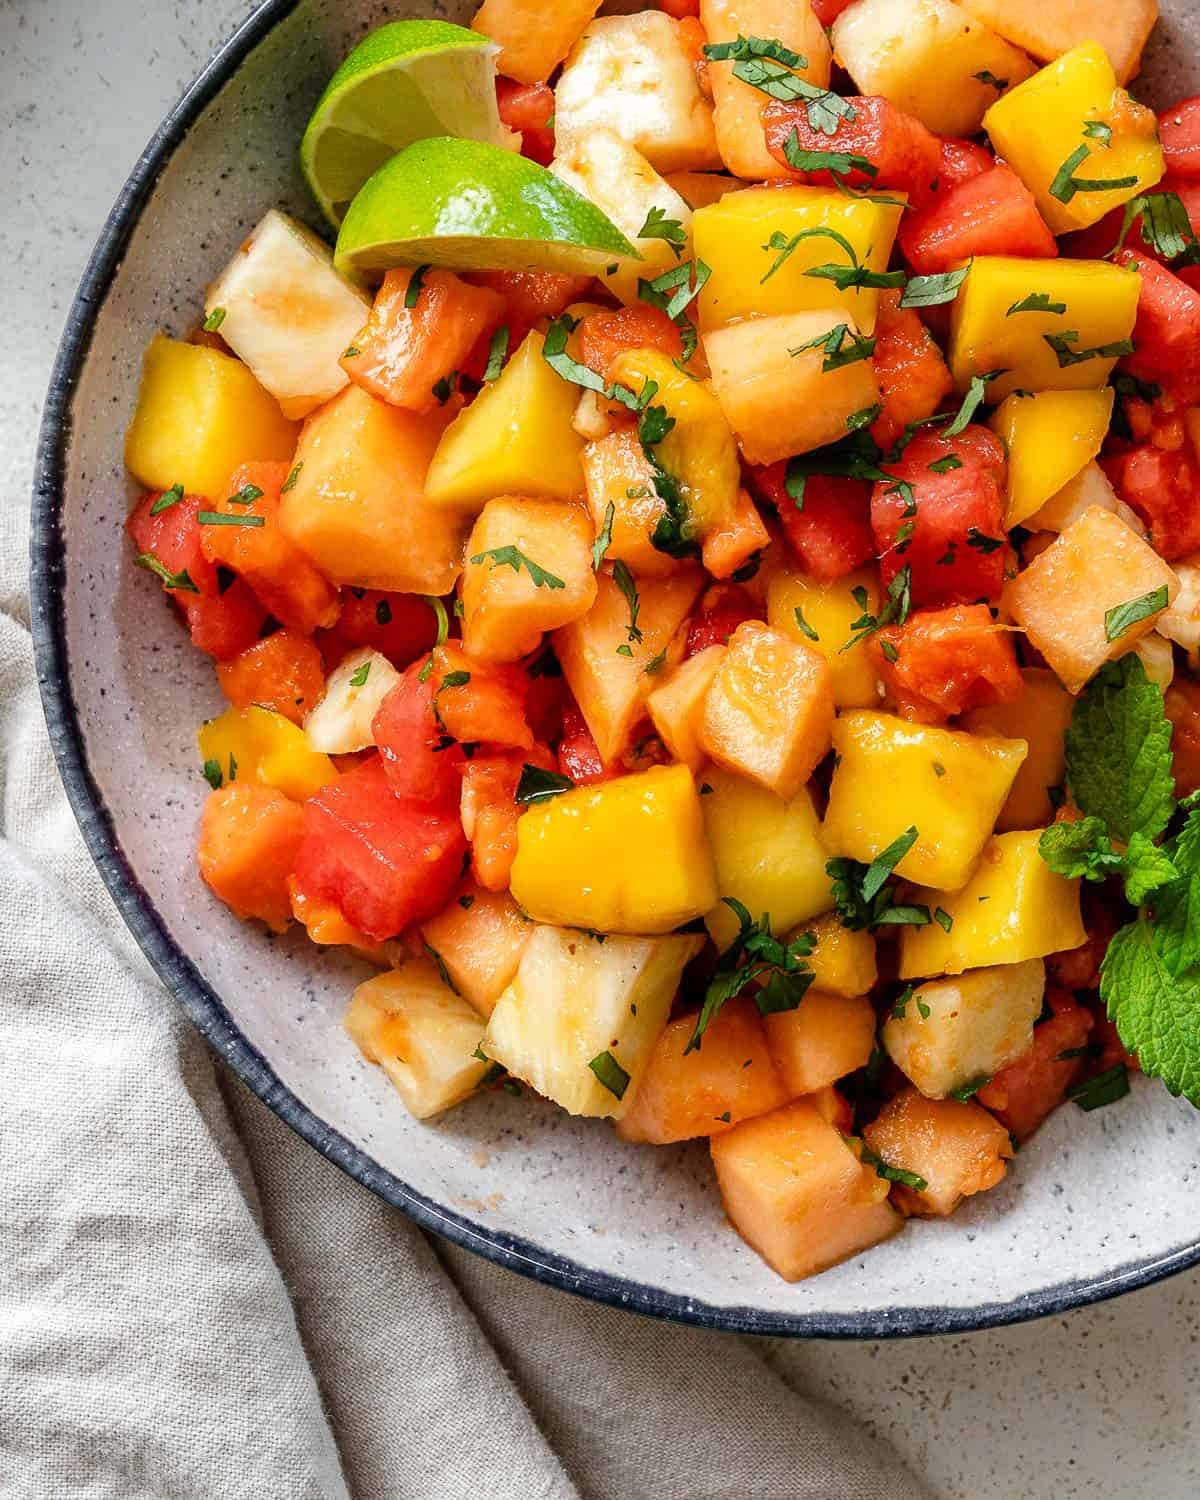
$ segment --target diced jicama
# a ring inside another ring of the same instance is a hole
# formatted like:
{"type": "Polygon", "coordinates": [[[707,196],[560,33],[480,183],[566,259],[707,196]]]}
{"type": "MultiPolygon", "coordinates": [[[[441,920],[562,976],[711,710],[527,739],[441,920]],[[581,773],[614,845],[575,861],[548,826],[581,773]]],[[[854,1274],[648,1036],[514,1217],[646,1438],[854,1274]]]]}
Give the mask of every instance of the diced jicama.
{"type": "Polygon", "coordinates": [[[349,652],[327,678],[324,696],[304,721],[304,728],[313,749],[330,754],[345,754],[365,749],[375,744],[372,722],[383,700],[401,676],[386,658],[369,648],[349,652]]]}
{"type": "Polygon", "coordinates": [[[1145,527],[1135,512],[1117,496],[1104,470],[1095,459],[1086,465],[1022,524],[1032,531],[1062,532],[1094,505],[1112,511],[1140,536],[1145,536],[1145,527]]]}

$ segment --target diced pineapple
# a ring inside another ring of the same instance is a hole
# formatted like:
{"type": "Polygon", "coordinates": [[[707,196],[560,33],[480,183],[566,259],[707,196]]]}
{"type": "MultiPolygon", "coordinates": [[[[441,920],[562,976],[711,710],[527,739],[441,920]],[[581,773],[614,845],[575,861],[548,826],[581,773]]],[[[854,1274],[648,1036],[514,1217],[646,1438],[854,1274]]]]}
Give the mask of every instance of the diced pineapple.
{"type": "Polygon", "coordinates": [[[496,61],[497,70],[506,77],[528,85],[546,80],[575,44],[599,7],[600,0],[557,0],[549,7],[541,0],[483,0],[471,24],[474,30],[492,39],[500,48],[496,61]]]}
{"type": "Polygon", "coordinates": [[[627,258],[611,262],[615,269],[605,269],[600,276],[620,302],[637,305],[639,279],[651,280],[688,257],[692,214],[687,202],[671,188],[634,146],[610,129],[599,128],[580,135],[567,135],[550,167],[554,174],[598,206],[635,246],[642,258],[639,262],[627,258]],[[679,224],[686,240],[676,246],[659,236],[639,237],[639,232],[647,223],[652,210],[679,224]]]}
{"type": "Polygon", "coordinates": [[[429,465],[424,492],[430,504],[478,513],[489,500],[505,494],[568,500],[582,493],[584,486],[580,457],[584,441],[572,427],[578,389],[555,374],[542,356],[544,338],[538,331],[529,332],[495,381],[489,382],[446,428],[429,465]]]}
{"type": "Polygon", "coordinates": [[[903,1211],[923,1216],[944,1216],[953,1212],[964,1198],[997,1185],[1006,1175],[1005,1163],[1015,1151],[1004,1126],[976,1102],[925,1098],[917,1089],[907,1088],[890,1100],[863,1133],[867,1147],[888,1165],[912,1173],[925,1182],[923,1189],[897,1183],[891,1194],[903,1211]]]}
{"type": "Polygon", "coordinates": [[[847,929],[835,913],[828,912],[803,923],[802,930],[812,935],[817,945],[806,961],[814,974],[813,987],[817,990],[840,996],[853,997],[865,995],[872,989],[878,978],[875,939],[869,931],[847,929]]]}
{"type": "Polygon", "coordinates": [[[455,988],[485,1020],[489,1017],[501,992],[510,984],[533,929],[507,891],[490,892],[469,879],[464,881],[444,910],[421,925],[422,938],[444,966],[455,988]]]}
{"type": "Polygon", "coordinates": [[[854,711],[841,715],[833,727],[833,743],[837,756],[822,835],[829,852],[868,864],[911,827],[918,828],[917,840],[895,867],[897,875],[945,890],[957,890],[967,882],[1028,749],[1022,740],[986,739],[939,727],[910,723],[885,713],[854,711]]]}
{"type": "Polygon", "coordinates": [[[861,1161],[842,1135],[808,1102],[802,1100],[746,1122],[711,1141],[711,1153],[726,1212],[738,1232],[785,1280],[794,1281],[809,1276],[886,1239],[903,1227],[903,1220],[887,1200],[887,1183],[861,1161]]]}
{"type": "MultiPolygon", "coordinates": [[[[709,44],[734,42],[740,37],[772,38],[807,61],[797,74],[820,89],[829,86],[831,54],[823,27],[814,14],[810,0],[700,0],[700,20],[709,44]]],[[[752,180],[787,177],[789,170],[776,161],[767,148],[760,117],[765,100],[761,91],[733,77],[732,62],[709,62],[708,78],[714,101],[714,119],[718,149],[727,169],[736,176],[752,180]]]]}
{"type": "Polygon", "coordinates": [[[304,730],[313,749],[330,754],[348,754],[374,746],[373,719],[383,699],[399,680],[399,674],[386,657],[369,647],[349,653],[328,676],[323,696],[304,721],[304,730]]]}
{"type": "Polygon", "coordinates": [[[560,143],[598,129],[610,129],[637,148],[658,172],[721,167],[710,106],[702,92],[677,21],[658,10],[643,10],[631,15],[610,15],[593,20],[567,58],[555,90],[555,130],[560,143]]]}
{"type": "Polygon", "coordinates": [[[712,645],[677,666],[646,699],[646,707],[656,731],[673,758],[698,771],[706,758],[698,736],[698,729],[708,688],[726,653],[724,645],[712,645]]]}
{"type": "Polygon", "coordinates": [[[1200,649],[1200,553],[1173,564],[1180,585],[1179,590],[1167,610],[1160,615],[1155,626],[1157,633],[1178,645],[1193,658],[1200,649]]]}
{"type": "Polygon", "coordinates": [[[1112,511],[1140,536],[1146,536],[1145,527],[1137,514],[1117,496],[1103,469],[1093,459],[1023,523],[1031,531],[1063,531],[1094,505],[1112,511]]]}
{"type": "Polygon", "coordinates": [[[989,705],[971,711],[962,718],[962,727],[973,734],[1025,741],[1029,749],[995,823],[999,832],[1043,827],[1053,820],[1054,812],[1049,790],[1063,785],[1065,766],[1065,733],[1071,719],[1074,703],[1053,672],[1039,668],[1022,669],[1024,692],[1012,702],[989,705]]]}
{"type": "Polygon", "coordinates": [[[1074,0],[1069,4],[1048,4],[1043,0],[960,0],[965,10],[1041,62],[1050,62],[1084,42],[1095,41],[1101,45],[1121,83],[1127,83],[1138,71],[1141,53],[1158,16],[1158,0],[1074,0]]]}
{"type": "Polygon", "coordinates": [[[938,134],[970,137],[979,131],[984,114],[997,98],[997,90],[1020,82],[1035,71],[1028,57],[952,0],[856,0],[835,20],[832,33],[835,55],[862,94],[883,96],[938,134]],[[998,86],[986,79],[1003,80],[998,86]]]}
{"type": "Polygon", "coordinates": [[[1042,957],[1079,946],[1087,939],[1080,915],[1080,882],[1057,875],[1039,853],[1040,829],[999,834],[987,843],[972,877],[961,890],[950,894],[917,888],[908,899],[944,913],[940,919],[922,927],[905,927],[901,934],[899,977],[926,977],[1042,957]]]}
{"type": "Polygon", "coordinates": [[[1031,517],[1054,497],[1095,458],[1109,429],[1115,392],[1110,386],[1092,390],[1049,391],[1038,393],[1018,392],[1006,397],[989,422],[1005,444],[1008,453],[1006,529],[1028,524],[1031,517]]]}
{"type": "Polygon", "coordinates": [[[583,452],[582,461],[588,503],[597,537],[605,530],[610,504],[612,508],[611,539],[604,556],[609,562],[624,561],[639,577],[669,574],[679,568],[678,560],[654,547],[650,537],[666,509],[653,484],[653,472],[633,426],[623,425],[588,443],[583,452]]]}
{"type": "Polygon", "coordinates": [[[344,388],[348,378],[337,362],[367,321],[371,308],[370,297],[334,270],[332,252],[310,229],[274,208],[259,222],[206,294],[206,314],[221,312],[220,336],[249,367],[262,386],[276,398],[285,417],[300,419],[344,388]]]}
{"type": "Polygon", "coordinates": [[[411,1114],[422,1120],[444,1111],[472,1094],[489,1071],[489,1063],[477,1056],[483,1027],[479,1015],[443,982],[433,961],[416,959],[359,985],[352,994],[344,1025],[366,1058],[382,1067],[411,1114]]]}
{"type": "Polygon", "coordinates": [[[552,501],[504,497],[488,501],[475,523],[468,541],[462,589],[462,637],[466,652],[482,661],[513,662],[537,648],[544,631],[554,630],[587,613],[597,596],[591,557],[591,529],[581,509],[552,501]]]}
{"type": "MultiPolygon", "coordinates": [[[[698,777],[704,823],[716,868],[717,895],[739,900],[757,919],[768,914],[774,934],[781,935],[808,923],[808,919],[828,910],[833,903],[818,819],[809,790],[803,787],[788,803],[757,785],[716,766],[709,766],[698,777]]],[[[737,916],[723,901],[710,909],[704,919],[713,941],[722,949],[727,948],[739,930],[737,916]]]]}
{"type": "Polygon", "coordinates": [[[540,925],[529,938],[513,980],[496,1001],[482,1045],[487,1055],[572,1114],[605,1117],[622,1116],[632,1103],[658,1037],[667,1020],[683,968],[702,946],[702,938],[690,936],[608,938],[602,941],[590,933],[540,925]]]}
{"type": "Polygon", "coordinates": [[[578,788],[529,807],[518,821],[518,850],[511,874],[512,897],[533,919],[605,933],[666,933],[711,910],[718,897],[712,854],[706,837],[700,799],[687,767],[670,765],[578,788]]]}
{"type": "Polygon", "coordinates": [[[450,591],[461,570],[464,520],[454,513],[430,504],[424,494],[426,472],[444,424],[439,416],[421,417],[376,399],[351,384],[305,423],[297,451],[293,481],[280,497],[280,526],[330,580],[344,585],[441,595],[450,591]]]}
{"type": "Polygon", "coordinates": [[[790,1097],[776,1072],[757,1009],[747,997],[727,1001],[709,1023],[697,1048],[687,1050],[700,1014],[695,1011],[670,1022],[660,1034],[643,1077],[617,1127],[617,1134],[625,1141],[665,1144],[724,1133],[745,1119],[764,1114],[787,1103],[790,1097]]]}
{"type": "Polygon", "coordinates": [[[1079,692],[1101,666],[1132,649],[1140,638],[1155,628],[1155,621],[1179,591],[1179,579],[1157,553],[1112,513],[1094,506],[1066,530],[1004,589],[1005,607],[1071,693],[1079,692]],[[1164,605],[1109,636],[1114,623],[1108,611],[1166,588],[1164,605]]]}
{"type": "Polygon", "coordinates": [[[881,1035],[886,1052],[923,1094],[936,1099],[986,1080],[1023,1053],[1031,1043],[1034,1024],[1042,1008],[1045,980],[1044,962],[1037,958],[1018,963],[972,970],[958,977],[930,982],[916,988],[897,1014],[895,1009],[884,1023],[881,1035]]]}
{"type": "Polygon", "coordinates": [[[188,492],[216,501],[224,497],[226,482],[236,466],[250,460],[288,461],[295,447],[298,428],[283,417],[275,400],[261,387],[244,363],[215,350],[155,334],[146,350],[136,407],[125,441],[125,463],[137,480],[151,490],[168,490],[178,482],[188,492]]]}
{"type": "Polygon", "coordinates": [[[735,630],[706,694],[697,735],[706,754],[725,768],[754,780],[787,801],[795,796],[828,751],[834,714],[831,674],[825,657],[808,645],[757,621],[745,621],[735,630]]]}
{"type": "Polygon", "coordinates": [[[843,310],[865,334],[874,331],[879,295],[877,288],[849,287],[840,291],[831,281],[809,275],[813,268],[833,262],[849,264],[847,253],[824,232],[838,234],[852,246],[858,263],[873,272],[886,272],[897,229],[904,210],[901,200],[882,202],[869,197],[848,197],[832,188],[798,185],[782,187],[753,187],[725,194],[717,203],[699,210],[692,221],[696,254],[712,271],[698,298],[700,327],[707,331],[754,317],[832,310],[843,310]],[[787,243],[787,254],[769,242],[776,233],[787,243]]]}
{"type": "Polygon", "coordinates": [[[846,650],[854,632],[851,624],[865,613],[876,614],[879,606],[879,580],[875,568],[863,568],[826,584],[812,578],[793,566],[786,564],[771,569],[767,590],[767,618],[770,625],[786,633],[826,657],[830,670],[834,700],[837,709],[874,707],[881,701],[878,678],[864,639],[846,650]],[[854,595],[860,589],[866,596],[865,609],[854,595]]]}
{"type": "Polygon", "coordinates": [[[739,438],[744,456],[750,463],[767,464],[823,446],[845,435],[847,418],[879,402],[879,390],[871,363],[865,358],[824,369],[825,362],[849,350],[858,334],[852,318],[840,309],[756,318],[706,333],[701,340],[712,374],[712,385],[727,421],[739,438]]]}
{"type": "Polygon", "coordinates": [[[825,993],[810,987],[797,1009],[769,1014],[763,1018],[770,1053],[791,1097],[809,1094],[832,1084],[867,1063],[875,1042],[876,1020],[873,1005],[865,995],[849,997],[825,993]]]}
{"type": "Polygon", "coordinates": [[[693,211],[706,207],[728,193],[743,186],[741,181],[724,173],[683,171],[666,174],[665,179],[686,202],[693,211]]]}
{"type": "Polygon", "coordinates": [[[642,579],[637,582],[637,619],[634,623],[630,602],[609,573],[603,572],[595,576],[595,600],[588,612],[556,633],[553,645],[562,671],[605,764],[613,763],[627,747],[636,726],[643,719],[648,696],[682,654],[681,628],[703,586],[705,578],[699,569],[689,566],[667,577],[642,579]]]}

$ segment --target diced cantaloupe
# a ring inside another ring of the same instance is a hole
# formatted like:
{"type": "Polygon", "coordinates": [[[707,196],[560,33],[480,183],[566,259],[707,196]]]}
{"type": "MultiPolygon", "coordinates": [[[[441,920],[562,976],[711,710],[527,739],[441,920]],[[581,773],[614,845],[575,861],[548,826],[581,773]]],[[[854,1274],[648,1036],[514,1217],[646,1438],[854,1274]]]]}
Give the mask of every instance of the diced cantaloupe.
{"type": "Polygon", "coordinates": [[[330,754],[349,754],[374,746],[373,720],[383,700],[400,679],[400,675],[386,657],[368,647],[352,651],[339,662],[327,679],[323,696],[304,721],[304,730],[313,749],[330,754]]]}
{"type": "Polygon", "coordinates": [[[496,68],[504,76],[529,85],[546,80],[575,44],[599,7],[600,0],[559,0],[550,8],[541,0],[483,0],[470,25],[499,45],[496,68]]]}
{"type": "Polygon", "coordinates": [[[751,495],[745,488],[738,490],[733,512],[708,531],[702,543],[701,556],[704,567],[713,578],[724,580],[735,577],[745,569],[755,570],[763,554],[771,546],[772,536],[751,495]]]}
{"type": "Polygon", "coordinates": [[[1085,41],[1097,40],[1106,53],[1120,82],[1125,84],[1137,73],[1142,50],[1158,16],[1158,0],[1073,0],[1066,4],[1046,4],[1044,0],[960,0],[964,9],[1008,40],[1043,63],[1052,61],[1085,41]]]}
{"type": "Polygon", "coordinates": [[[292,917],[287,882],[301,837],[302,811],[300,805],[273,788],[248,782],[232,782],[209,793],[203,813],[197,857],[201,876],[212,890],[240,919],[258,918],[277,933],[285,930],[292,917]]]}
{"type": "Polygon", "coordinates": [[[1103,469],[1095,459],[1087,464],[1023,523],[1032,532],[1046,531],[1061,532],[1094,505],[1115,513],[1139,535],[1146,536],[1145,525],[1134,511],[1118,497],[1103,469]]]}
{"type": "Polygon", "coordinates": [[[666,508],[653,485],[653,471],[633,426],[622,425],[587,443],[583,451],[582,462],[587,499],[597,537],[609,526],[610,541],[604,556],[611,562],[624,561],[639,577],[661,576],[675,571],[680,564],[674,557],[654,547],[650,538],[666,508]],[[611,524],[607,519],[612,506],[611,524]]]}
{"type": "Polygon", "coordinates": [[[741,1236],[786,1280],[794,1281],[813,1274],[877,1244],[900,1230],[904,1221],[887,1200],[887,1185],[871,1167],[864,1166],[839,1132],[809,1102],[797,1101],[775,1112],[752,1119],[711,1141],[711,1153],[726,1212],[741,1236]]]}
{"type": "Polygon", "coordinates": [[[726,647],[713,644],[675,667],[647,697],[646,708],[656,731],[673,758],[686,764],[694,771],[699,770],[706,758],[698,733],[705,698],[713,677],[725,656],[726,647]]]}
{"type": "Polygon", "coordinates": [[[422,939],[437,955],[458,992],[473,1006],[480,1016],[487,1020],[499,996],[512,979],[533,929],[507,891],[489,891],[467,878],[443,911],[421,925],[422,939]]]}
{"type": "Polygon", "coordinates": [[[1148,632],[1179,591],[1179,579],[1168,564],[1112,512],[1094,506],[1068,528],[1005,588],[1004,601],[1009,612],[1071,693],[1078,693],[1103,664],[1126,653],[1148,632]],[[1130,620],[1119,631],[1110,611],[1148,596],[1161,601],[1140,619],[1130,620]]]}
{"type": "Polygon", "coordinates": [[[296,454],[296,467],[280,498],[280,524],[287,536],[335,583],[392,591],[443,595],[451,589],[460,571],[465,522],[453,512],[431,505],[424,496],[425,475],[444,424],[438,415],[422,417],[375,399],[352,384],[312,416],[305,425],[296,454]]]}
{"type": "Polygon", "coordinates": [[[1005,444],[1008,456],[1005,528],[1026,525],[1035,513],[1055,496],[1095,458],[1109,429],[1115,392],[1110,386],[1095,390],[1056,391],[1012,394],[995,411],[990,424],[1005,444]]]}
{"type": "Polygon", "coordinates": [[[888,1165],[914,1174],[926,1184],[923,1188],[897,1183],[892,1190],[892,1198],[905,1212],[925,1216],[944,1216],[953,1212],[964,1198],[997,1185],[1004,1178],[1013,1147],[1006,1129],[978,1103],[949,1099],[929,1100],[914,1088],[907,1088],[887,1103],[876,1119],[862,1131],[867,1147],[888,1165]]]}
{"type": "Polygon", "coordinates": [[[874,986],[878,977],[875,937],[866,929],[853,930],[846,928],[837,913],[827,912],[803,923],[800,929],[814,937],[816,947],[806,961],[814,974],[813,988],[833,995],[852,997],[866,995],[874,986]]]}
{"type": "Polygon", "coordinates": [[[661,1033],[628,1110],[618,1122],[617,1133],[623,1140],[661,1144],[721,1134],[746,1119],[777,1109],[791,1098],[776,1072],[757,1009],[749,998],[742,997],[726,1002],[705,1028],[699,1047],[687,1050],[700,1013],[694,1011],[671,1021],[661,1033]]]}
{"type": "Polygon", "coordinates": [[[829,749],[834,710],[830,670],[825,657],[808,645],[758,621],[746,621],[736,628],[706,694],[698,732],[700,743],[709,757],[730,770],[751,779],[787,801],[795,796],[829,749]]]}
{"type": "Polygon", "coordinates": [[[873,1005],[865,995],[850,997],[831,994],[810,987],[797,1009],[772,1013],[764,1017],[764,1026],[771,1055],[791,1097],[808,1094],[828,1086],[867,1063],[876,1039],[876,1019],[873,1005]]]}
{"type": "Polygon", "coordinates": [[[1026,741],[1028,751],[995,822],[998,833],[1020,829],[1042,828],[1054,818],[1054,808],[1050,798],[1051,789],[1062,786],[1065,767],[1065,734],[1075,702],[1053,673],[1043,668],[1026,668],[1021,673],[1025,691],[1011,702],[988,705],[971,711],[962,717],[962,727],[972,734],[1026,741]]]}
{"type": "Polygon", "coordinates": [[[839,709],[874,707],[880,702],[878,676],[865,638],[846,649],[855,634],[851,624],[865,613],[877,614],[879,605],[878,573],[874,568],[863,568],[827,583],[813,578],[797,568],[784,563],[771,569],[767,586],[767,622],[826,657],[829,665],[835,706],[839,709]],[[857,589],[866,593],[865,609],[854,595],[857,589]]]}
{"type": "Polygon", "coordinates": [[[962,975],[922,984],[895,1006],[885,1022],[880,1036],[890,1057],[924,1095],[937,1099],[968,1087],[980,1085],[1024,1052],[1032,1040],[1034,1023],[1041,1011],[1045,986],[1045,964],[1038,958],[991,968],[974,969],[962,975]]]}

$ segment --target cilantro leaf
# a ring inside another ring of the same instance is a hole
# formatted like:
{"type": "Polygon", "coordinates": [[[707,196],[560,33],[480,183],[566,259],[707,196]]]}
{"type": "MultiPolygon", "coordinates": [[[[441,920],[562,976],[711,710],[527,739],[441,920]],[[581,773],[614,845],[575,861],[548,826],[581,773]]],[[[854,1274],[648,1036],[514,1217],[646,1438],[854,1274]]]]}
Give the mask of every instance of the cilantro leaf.
{"type": "Polygon", "coordinates": [[[603,525],[593,542],[592,555],[593,571],[598,571],[612,541],[612,530],[615,517],[615,502],[609,501],[606,507],[603,525]]]}
{"type": "Polygon", "coordinates": [[[564,589],[566,585],[564,580],[549,572],[513,545],[509,545],[484,551],[471,557],[471,563],[477,565],[490,560],[492,570],[506,565],[518,574],[524,566],[536,588],[545,587],[552,590],[564,589]]]}
{"type": "Polygon", "coordinates": [[[867,866],[855,860],[839,857],[826,862],[826,871],[832,881],[831,892],[841,925],[849,930],[873,929],[890,925],[928,925],[932,917],[927,907],[915,905],[894,905],[895,885],[888,883],[896,866],[910,850],[919,835],[916,827],[912,826],[896,839],[867,866]]]}
{"type": "Polygon", "coordinates": [[[508,353],[510,338],[510,327],[506,324],[496,328],[490,339],[488,357],[483,377],[485,383],[493,382],[499,377],[508,353]]]}
{"type": "Polygon", "coordinates": [[[787,944],[773,936],[768,914],[755,923],[746,907],[734,898],[726,896],[723,901],[739,919],[739,932],[714,968],[696,1024],[685,1050],[685,1055],[701,1046],[704,1033],[726,1001],[734,998],[756,979],[767,978],[767,983],[754,998],[761,1014],[797,1008],[814,978],[811,966],[805,961],[815,949],[816,941],[811,933],[802,933],[787,944]]]}
{"type": "Polygon", "coordinates": [[[529,804],[541,802],[574,789],[575,784],[570,778],[526,763],[523,767],[515,795],[515,801],[520,804],[529,804]]]}
{"type": "Polygon", "coordinates": [[[1067,310],[1067,303],[1053,301],[1046,292],[1034,292],[1015,302],[1007,309],[1006,317],[1023,312],[1045,312],[1055,314],[1065,314],[1067,310]]]}
{"type": "Polygon", "coordinates": [[[642,226],[634,237],[638,239],[656,238],[665,241],[671,248],[678,261],[687,243],[687,233],[682,222],[668,217],[665,210],[652,206],[649,210],[642,226]]]}
{"type": "Polygon", "coordinates": [[[965,266],[954,271],[912,276],[908,281],[899,302],[901,308],[917,308],[944,304],[955,299],[960,288],[970,272],[971,266],[970,262],[965,266]]]}
{"type": "Polygon", "coordinates": [[[1106,610],[1104,620],[1106,640],[1111,642],[1120,638],[1135,624],[1166,609],[1169,602],[1168,589],[1165,584],[1142,595],[1106,610]]]}

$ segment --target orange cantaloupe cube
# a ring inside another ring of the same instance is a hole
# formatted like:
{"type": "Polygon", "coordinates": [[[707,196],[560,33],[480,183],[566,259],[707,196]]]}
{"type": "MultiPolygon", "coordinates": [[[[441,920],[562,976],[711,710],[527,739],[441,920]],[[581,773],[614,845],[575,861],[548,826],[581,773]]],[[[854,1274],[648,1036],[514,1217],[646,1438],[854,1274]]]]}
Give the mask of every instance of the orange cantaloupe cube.
{"type": "Polygon", "coordinates": [[[467,878],[443,911],[421,925],[423,941],[437,954],[456,989],[485,1020],[489,1017],[499,996],[513,978],[534,926],[523,916],[508,891],[490,891],[467,878]]]}
{"type": "Polygon", "coordinates": [[[876,1021],[873,1006],[866,996],[844,997],[810,988],[797,1008],[764,1016],[764,1026],[772,1059],[792,1098],[815,1092],[867,1064],[875,1041],[876,1021]]]}
{"type": "Polygon", "coordinates": [[[726,647],[714,644],[682,662],[646,698],[646,707],[655,729],[673,758],[686,764],[696,772],[707,759],[698,737],[698,726],[708,688],[726,653],[726,647]]]}
{"type": "Polygon", "coordinates": [[[287,882],[301,837],[302,807],[272,787],[234,781],[209,794],[202,817],[197,857],[201,876],[213,892],[240,918],[258,918],[277,933],[285,930],[293,915],[287,882]]]}
{"type": "Polygon", "coordinates": [[[925,1216],[945,1216],[954,1211],[964,1198],[997,1185],[1006,1175],[1006,1161],[1014,1155],[1008,1131],[978,1103],[948,1099],[930,1100],[911,1086],[890,1100],[863,1133],[867,1147],[886,1164],[914,1173],[928,1185],[920,1189],[897,1183],[892,1190],[892,1198],[905,1212],[925,1216]]]}
{"type": "Polygon", "coordinates": [[[609,504],[613,507],[609,544],[604,555],[608,562],[624,561],[638,577],[663,576],[677,570],[680,564],[675,558],[653,546],[650,538],[666,507],[653,486],[653,471],[644,453],[635,428],[627,424],[587,444],[581,456],[588,505],[597,537],[605,530],[609,504]]]}
{"type": "Polygon", "coordinates": [[[1021,696],[1012,702],[987,705],[967,712],[961,719],[963,729],[982,736],[1025,740],[1029,748],[996,821],[997,833],[1044,827],[1054,819],[1050,790],[1063,784],[1065,768],[1065,733],[1072,716],[1074,701],[1053,672],[1043,668],[1024,668],[1021,673],[1025,688],[1021,696]]]}
{"type": "Polygon", "coordinates": [[[729,579],[771,543],[771,536],[752,498],[745,489],[739,489],[732,512],[706,533],[702,545],[702,559],[704,567],[715,579],[729,579]]]}

